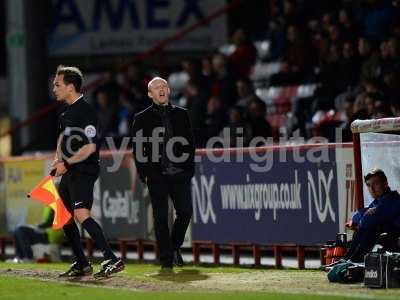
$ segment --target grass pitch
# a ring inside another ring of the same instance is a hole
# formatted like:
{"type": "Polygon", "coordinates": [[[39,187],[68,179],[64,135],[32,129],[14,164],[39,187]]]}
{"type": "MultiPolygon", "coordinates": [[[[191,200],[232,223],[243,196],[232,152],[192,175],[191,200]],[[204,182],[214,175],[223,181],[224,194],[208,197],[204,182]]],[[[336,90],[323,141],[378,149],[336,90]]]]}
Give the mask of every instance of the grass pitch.
{"type": "Polygon", "coordinates": [[[322,299],[326,300],[341,299],[400,299],[400,290],[373,290],[365,288],[362,284],[349,284],[345,285],[329,283],[326,278],[326,273],[314,270],[286,270],[219,267],[206,267],[188,266],[176,269],[174,274],[162,275],[158,273],[158,266],[150,264],[128,264],[124,271],[108,279],[102,280],[94,280],[91,276],[77,280],[68,280],[56,278],[58,273],[68,268],[68,264],[12,264],[0,263],[0,299],[54,300],[69,299],[99,300],[104,299],[122,300],[129,299],[156,299],[160,300],[185,299],[195,300],[199,299],[264,299],[271,300],[286,299],[301,300],[306,299],[315,300],[322,299]]]}

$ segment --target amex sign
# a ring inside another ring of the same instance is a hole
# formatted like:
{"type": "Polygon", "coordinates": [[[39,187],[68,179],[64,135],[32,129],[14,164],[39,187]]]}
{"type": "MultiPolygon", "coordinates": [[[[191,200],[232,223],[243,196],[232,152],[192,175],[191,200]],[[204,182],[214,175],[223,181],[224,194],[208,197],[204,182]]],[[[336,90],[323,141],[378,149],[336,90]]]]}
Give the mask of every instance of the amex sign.
{"type": "MultiPolygon", "coordinates": [[[[49,55],[119,54],[145,51],[158,43],[162,40],[200,21],[225,4],[226,0],[134,0],[52,0],[53,16],[53,25],[49,37],[49,55]]],[[[216,48],[226,42],[227,31],[226,26],[226,16],[222,15],[210,23],[192,32],[179,41],[170,46],[169,50],[207,50],[211,48],[216,48]]]]}

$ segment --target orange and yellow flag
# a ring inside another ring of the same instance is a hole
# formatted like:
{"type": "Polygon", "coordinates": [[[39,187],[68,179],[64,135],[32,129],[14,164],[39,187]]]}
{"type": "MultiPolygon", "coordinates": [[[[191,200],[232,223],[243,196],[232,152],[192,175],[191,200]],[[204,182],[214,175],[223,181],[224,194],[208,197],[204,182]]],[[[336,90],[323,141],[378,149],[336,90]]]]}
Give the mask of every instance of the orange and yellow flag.
{"type": "Polygon", "coordinates": [[[53,181],[53,176],[48,175],[35,187],[32,190],[28,195],[28,196],[50,207],[54,210],[55,214],[53,223],[52,227],[55,229],[60,229],[71,219],[71,215],[64,205],[53,181]]]}

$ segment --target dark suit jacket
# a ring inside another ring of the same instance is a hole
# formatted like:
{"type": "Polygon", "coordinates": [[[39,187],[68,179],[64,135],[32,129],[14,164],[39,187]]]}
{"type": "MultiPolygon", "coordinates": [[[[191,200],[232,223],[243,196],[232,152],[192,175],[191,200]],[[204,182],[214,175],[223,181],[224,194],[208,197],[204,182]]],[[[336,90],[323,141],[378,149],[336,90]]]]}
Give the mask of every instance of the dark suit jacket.
{"type": "Polygon", "coordinates": [[[190,181],[194,174],[194,164],[195,146],[191,127],[188,115],[187,110],[183,108],[174,105],[168,104],[168,108],[173,131],[172,138],[182,138],[188,143],[185,145],[180,142],[174,143],[172,148],[175,157],[181,158],[184,156],[188,158],[181,162],[174,162],[174,166],[184,171],[174,175],[166,175],[162,174],[161,161],[161,156],[163,153],[164,142],[161,133],[157,142],[153,136],[155,128],[164,128],[160,114],[154,104],[135,115],[132,128],[133,146],[133,155],[139,176],[143,182],[151,183],[157,183],[170,182],[181,183],[190,181]],[[137,140],[141,133],[145,140],[142,144],[137,140]],[[154,146],[158,147],[158,155],[154,155],[154,146]]]}

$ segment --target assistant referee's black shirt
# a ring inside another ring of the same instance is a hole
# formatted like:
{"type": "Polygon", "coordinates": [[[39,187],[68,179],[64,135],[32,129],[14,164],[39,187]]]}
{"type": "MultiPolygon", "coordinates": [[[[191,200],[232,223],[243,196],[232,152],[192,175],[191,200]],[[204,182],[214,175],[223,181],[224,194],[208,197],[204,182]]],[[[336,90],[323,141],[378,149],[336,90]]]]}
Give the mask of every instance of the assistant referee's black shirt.
{"type": "Polygon", "coordinates": [[[98,167],[99,161],[99,152],[97,132],[97,114],[93,107],[83,99],[83,95],[76,100],[76,101],[69,105],[66,105],[59,118],[59,134],[62,134],[61,147],[61,151],[64,159],[70,158],[82,147],[87,144],[94,143],[97,145],[95,153],[93,153],[86,159],[81,162],[71,165],[71,168],[82,171],[96,171],[96,167],[98,167]]]}

